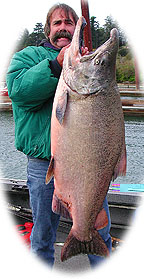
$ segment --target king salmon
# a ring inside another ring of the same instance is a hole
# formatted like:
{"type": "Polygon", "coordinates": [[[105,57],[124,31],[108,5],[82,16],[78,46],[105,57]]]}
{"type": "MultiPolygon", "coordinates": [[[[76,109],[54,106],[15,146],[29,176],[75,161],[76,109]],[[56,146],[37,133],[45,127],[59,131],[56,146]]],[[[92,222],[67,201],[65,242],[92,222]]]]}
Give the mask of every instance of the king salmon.
{"type": "Polygon", "coordinates": [[[117,29],[112,29],[108,40],[94,52],[83,56],[81,55],[82,37],[83,30],[86,23],[84,18],[80,17],[77,23],[74,35],[70,47],[66,50],[63,64],[63,68],[57,88],[54,100],[51,123],[51,152],[52,156],[46,179],[47,184],[53,175],[55,188],[52,205],[52,210],[57,213],[67,218],[71,218],[73,222],[71,230],[62,249],[61,256],[62,261],[80,253],[91,254],[95,254],[101,256],[109,256],[109,251],[98,230],[104,228],[108,223],[108,219],[105,211],[103,207],[103,202],[106,196],[111,180],[116,178],[117,176],[126,174],[126,158],[125,135],[124,120],[120,96],[116,82],[116,58],[119,42],[117,29]]]}

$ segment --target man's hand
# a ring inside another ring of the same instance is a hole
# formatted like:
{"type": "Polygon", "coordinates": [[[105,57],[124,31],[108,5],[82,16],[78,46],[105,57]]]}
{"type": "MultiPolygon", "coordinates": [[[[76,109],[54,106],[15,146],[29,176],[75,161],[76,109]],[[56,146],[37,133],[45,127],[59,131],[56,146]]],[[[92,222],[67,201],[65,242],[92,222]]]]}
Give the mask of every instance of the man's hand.
{"type": "MultiPolygon", "coordinates": [[[[57,60],[61,67],[63,66],[64,55],[67,48],[69,48],[71,44],[66,45],[68,46],[63,47],[57,57],[57,60]]],[[[87,47],[83,47],[81,48],[82,54],[82,56],[89,54],[88,48],[87,47]]]]}
{"type": "Polygon", "coordinates": [[[66,45],[68,46],[63,47],[57,57],[57,60],[61,67],[63,66],[63,63],[65,51],[69,46],[70,48],[70,44],[66,45]]]}
{"type": "Polygon", "coordinates": [[[90,54],[89,53],[88,48],[86,47],[81,47],[82,55],[82,56],[90,54]]]}

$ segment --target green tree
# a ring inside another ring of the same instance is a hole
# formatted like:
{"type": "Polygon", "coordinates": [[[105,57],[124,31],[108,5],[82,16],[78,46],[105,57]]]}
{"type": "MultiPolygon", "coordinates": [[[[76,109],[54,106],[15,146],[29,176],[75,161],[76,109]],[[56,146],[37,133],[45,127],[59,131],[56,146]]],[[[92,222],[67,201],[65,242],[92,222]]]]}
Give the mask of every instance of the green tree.
{"type": "Polygon", "coordinates": [[[20,38],[18,39],[17,48],[16,46],[16,51],[18,51],[28,46],[38,46],[41,41],[41,40],[45,38],[44,31],[42,23],[37,23],[34,28],[32,33],[29,34],[29,32],[26,28],[24,31],[20,36],[20,38]]]}
{"type": "Polygon", "coordinates": [[[92,39],[92,43],[93,49],[95,49],[105,42],[108,38],[109,40],[110,32],[113,28],[117,28],[119,33],[119,46],[125,46],[127,41],[124,33],[121,29],[118,24],[112,17],[113,16],[108,16],[106,17],[104,25],[101,27],[95,16],[92,16],[90,20],[91,29],[92,39]]]}
{"type": "Polygon", "coordinates": [[[27,45],[27,41],[29,37],[29,31],[26,29],[25,28],[22,34],[21,34],[17,42],[16,49],[16,51],[20,51],[21,50],[27,45]]]}
{"type": "Polygon", "coordinates": [[[92,16],[90,20],[91,31],[92,39],[92,45],[93,49],[96,48],[97,48],[97,34],[96,30],[98,29],[99,25],[98,21],[96,21],[96,17],[92,16]]]}
{"type": "Polygon", "coordinates": [[[130,53],[129,52],[126,56],[122,56],[119,54],[117,58],[116,76],[117,82],[123,82],[127,81],[131,82],[135,82],[135,74],[134,59],[132,58],[130,53]]]}
{"type": "Polygon", "coordinates": [[[35,37],[35,43],[38,47],[38,43],[39,44],[41,40],[45,38],[44,34],[44,30],[43,25],[42,23],[36,23],[35,27],[33,32],[35,37]]]}
{"type": "Polygon", "coordinates": [[[96,17],[92,16],[90,20],[91,29],[92,37],[92,43],[93,49],[95,49],[99,47],[104,41],[104,28],[102,27],[100,27],[100,25],[98,21],[97,22],[96,17]]]}
{"type": "Polygon", "coordinates": [[[116,25],[116,24],[113,19],[112,16],[107,16],[105,20],[104,29],[104,34],[105,32],[104,37],[106,41],[108,39],[110,35],[110,31],[117,26],[116,25]]]}
{"type": "Polygon", "coordinates": [[[119,27],[119,24],[111,17],[113,16],[107,16],[105,20],[104,29],[104,37],[105,41],[109,38],[110,34],[110,32],[113,28],[117,28],[117,29],[119,33],[119,46],[121,46],[126,45],[126,41],[127,41],[123,30],[119,27]]]}

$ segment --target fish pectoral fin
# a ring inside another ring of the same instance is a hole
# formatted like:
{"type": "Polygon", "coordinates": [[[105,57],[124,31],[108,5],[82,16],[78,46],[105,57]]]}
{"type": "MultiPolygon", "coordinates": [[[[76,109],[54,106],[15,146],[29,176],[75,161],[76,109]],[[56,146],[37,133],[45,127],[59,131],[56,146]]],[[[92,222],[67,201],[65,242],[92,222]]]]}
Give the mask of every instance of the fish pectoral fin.
{"type": "Polygon", "coordinates": [[[100,256],[109,256],[109,251],[104,241],[98,232],[95,229],[92,233],[92,239],[89,241],[82,241],[82,242],[75,237],[73,230],[73,228],[72,228],[66,240],[61,252],[61,260],[64,261],[71,257],[82,253],[85,254],[94,254],[100,256]]]}
{"type": "Polygon", "coordinates": [[[104,208],[102,208],[102,209],[97,216],[95,223],[95,229],[98,230],[102,229],[108,225],[108,219],[107,214],[104,208]]]}
{"type": "Polygon", "coordinates": [[[45,182],[47,184],[50,182],[54,174],[54,158],[52,155],[50,162],[47,172],[45,182]]]}
{"type": "Polygon", "coordinates": [[[112,177],[112,181],[113,181],[119,176],[125,176],[126,174],[126,163],[127,165],[126,160],[127,162],[126,157],[126,147],[124,142],[122,152],[121,151],[121,156],[120,156],[118,161],[115,167],[114,172],[112,177]]]}
{"type": "Polygon", "coordinates": [[[61,125],[62,125],[64,118],[67,105],[68,97],[68,91],[66,90],[67,91],[62,94],[64,95],[61,95],[58,99],[58,101],[56,109],[56,117],[61,125]]]}

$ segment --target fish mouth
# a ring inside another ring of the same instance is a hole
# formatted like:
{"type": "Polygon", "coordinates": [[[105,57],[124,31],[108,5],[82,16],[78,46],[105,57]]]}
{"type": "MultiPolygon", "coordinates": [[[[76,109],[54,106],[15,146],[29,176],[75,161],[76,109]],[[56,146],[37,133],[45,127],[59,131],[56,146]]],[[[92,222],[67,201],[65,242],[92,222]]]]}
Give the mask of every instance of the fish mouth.
{"type": "Polygon", "coordinates": [[[65,82],[74,94],[77,93],[77,94],[86,96],[99,94],[99,92],[107,88],[110,82],[115,81],[116,69],[116,57],[118,49],[119,41],[119,37],[117,29],[115,28],[111,30],[109,39],[103,44],[93,52],[82,56],[83,36],[83,32],[86,25],[86,21],[84,17],[80,17],[77,23],[76,27],[70,47],[66,51],[63,64],[63,78],[65,82]]]}
{"type": "Polygon", "coordinates": [[[83,63],[81,62],[86,62],[86,61],[95,59],[95,63],[98,64],[99,62],[98,58],[103,54],[104,55],[105,53],[110,54],[114,52],[117,53],[119,41],[119,37],[118,30],[115,28],[113,28],[110,33],[110,38],[103,44],[99,47],[93,52],[89,54],[82,56],[81,57],[80,62],[83,63]]]}
{"type": "Polygon", "coordinates": [[[86,18],[82,17],[82,21],[80,30],[79,39],[79,51],[82,56],[82,52],[81,49],[84,44],[83,41],[83,35],[84,29],[87,24],[85,19],[86,18]]]}
{"type": "Polygon", "coordinates": [[[97,59],[100,55],[104,55],[104,53],[117,53],[119,42],[119,34],[117,29],[115,28],[114,28],[111,30],[109,39],[95,50],[94,52],[90,52],[90,53],[83,56],[82,55],[82,51],[81,49],[83,45],[84,47],[83,39],[83,35],[84,29],[87,24],[85,19],[82,15],[79,19],[78,23],[78,27],[76,32],[74,36],[75,36],[72,43],[72,45],[74,41],[75,47],[73,45],[73,49],[75,49],[75,56],[77,56],[78,54],[81,63],[85,62],[86,61],[95,59],[97,65],[98,62],[97,59]]]}
{"type": "Polygon", "coordinates": [[[115,28],[113,28],[110,33],[110,38],[113,40],[111,41],[118,40],[119,36],[118,34],[118,30],[115,28]]]}
{"type": "Polygon", "coordinates": [[[77,64],[76,59],[78,62],[82,56],[82,51],[81,49],[84,44],[83,43],[83,32],[86,25],[87,24],[85,18],[82,16],[81,16],[78,21],[77,23],[73,37],[70,48],[69,49],[68,54],[69,58],[71,55],[71,59],[70,59],[72,63],[69,64],[72,64],[74,66],[77,64]]]}

